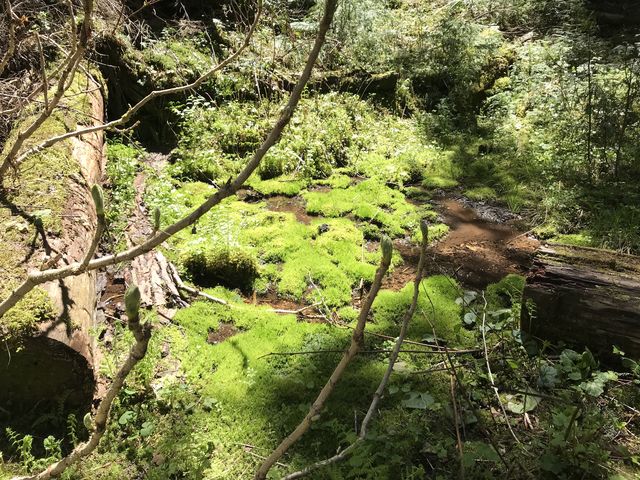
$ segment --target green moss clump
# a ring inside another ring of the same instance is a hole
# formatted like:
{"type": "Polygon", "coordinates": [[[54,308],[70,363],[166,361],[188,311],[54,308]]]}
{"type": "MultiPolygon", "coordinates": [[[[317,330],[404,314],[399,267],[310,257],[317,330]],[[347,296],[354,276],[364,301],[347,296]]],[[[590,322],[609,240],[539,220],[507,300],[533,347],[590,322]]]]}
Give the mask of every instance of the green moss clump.
{"type": "Polygon", "coordinates": [[[579,246],[592,247],[597,246],[594,240],[591,235],[585,232],[570,234],[559,234],[552,237],[552,241],[565,244],[579,246]]]}
{"type": "Polygon", "coordinates": [[[464,195],[473,200],[492,200],[497,198],[497,194],[493,188],[489,187],[479,187],[465,190],[464,195]]]}
{"type": "Polygon", "coordinates": [[[262,195],[267,196],[282,195],[292,197],[300,193],[300,191],[306,188],[308,182],[306,180],[289,176],[284,176],[263,180],[253,176],[246,184],[262,195]]]}
{"type": "Polygon", "coordinates": [[[337,189],[326,192],[314,191],[303,193],[303,197],[307,200],[306,209],[308,213],[330,217],[338,217],[352,212],[356,218],[378,226],[383,232],[395,237],[403,236],[408,229],[417,228],[419,217],[418,210],[412,205],[407,203],[402,193],[394,190],[374,179],[370,179],[344,189],[337,189]]]}
{"type": "Polygon", "coordinates": [[[335,173],[325,179],[314,180],[314,184],[324,186],[328,186],[334,189],[344,189],[350,186],[352,182],[352,178],[347,175],[339,173],[335,173]]]}
{"type": "Polygon", "coordinates": [[[6,340],[17,338],[34,333],[37,328],[37,323],[55,318],[55,311],[47,292],[37,287],[30,292],[3,316],[0,322],[0,339],[6,333],[6,340]]]}
{"type": "MultiPolygon", "coordinates": [[[[468,345],[473,344],[473,333],[463,329],[461,320],[462,308],[456,301],[460,294],[460,290],[455,281],[445,276],[437,275],[423,280],[420,290],[417,310],[411,325],[411,334],[418,336],[435,332],[436,336],[449,344],[468,345]]],[[[375,301],[372,308],[375,322],[379,328],[383,329],[400,323],[411,302],[413,291],[413,283],[409,283],[401,290],[397,292],[386,290],[381,291],[375,301]]]]}
{"type": "Polygon", "coordinates": [[[183,262],[185,268],[195,283],[202,286],[211,286],[222,285],[233,289],[237,288],[244,292],[251,292],[254,281],[258,275],[258,266],[255,258],[242,248],[232,247],[219,247],[215,248],[188,252],[183,262]]]}

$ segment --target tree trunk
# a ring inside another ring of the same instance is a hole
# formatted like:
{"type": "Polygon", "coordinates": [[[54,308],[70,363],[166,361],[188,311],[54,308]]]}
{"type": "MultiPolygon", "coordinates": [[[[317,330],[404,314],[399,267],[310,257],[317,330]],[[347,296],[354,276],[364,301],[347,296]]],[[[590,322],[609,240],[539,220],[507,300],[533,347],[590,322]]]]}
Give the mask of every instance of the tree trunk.
{"type": "Polygon", "coordinates": [[[604,359],[613,359],[613,346],[620,348],[628,357],[640,358],[640,257],[595,249],[554,244],[541,247],[528,276],[523,295],[523,305],[521,323],[522,330],[540,339],[565,342],[581,348],[586,347],[604,359]]]}

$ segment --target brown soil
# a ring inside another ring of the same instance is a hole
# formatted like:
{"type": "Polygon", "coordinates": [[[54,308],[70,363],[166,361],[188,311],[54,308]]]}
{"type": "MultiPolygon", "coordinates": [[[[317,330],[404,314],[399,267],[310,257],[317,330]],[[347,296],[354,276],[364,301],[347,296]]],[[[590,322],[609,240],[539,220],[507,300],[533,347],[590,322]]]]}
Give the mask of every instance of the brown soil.
{"type": "Polygon", "coordinates": [[[306,211],[304,199],[300,197],[272,196],[266,200],[268,210],[279,212],[288,212],[293,213],[298,221],[305,224],[309,224],[314,217],[307,214],[306,211]]]}
{"type": "Polygon", "coordinates": [[[239,332],[239,329],[232,324],[228,323],[221,322],[218,327],[217,331],[209,331],[207,339],[207,343],[212,344],[216,344],[220,343],[239,332]]]}
{"type": "Polygon", "coordinates": [[[522,232],[515,220],[492,222],[479,217],[473,209],[466,206],[459,201],[450,199],[440,202],[440,211],[444,221],[451,229],[448,235],[431,249],[432,259],[441,264],[446,274],[453,275],[464,285],[477,288],[483,288],[510,273],[525,273],[530,267],[533,256],[539,245],[538,241],[522,232]]]}

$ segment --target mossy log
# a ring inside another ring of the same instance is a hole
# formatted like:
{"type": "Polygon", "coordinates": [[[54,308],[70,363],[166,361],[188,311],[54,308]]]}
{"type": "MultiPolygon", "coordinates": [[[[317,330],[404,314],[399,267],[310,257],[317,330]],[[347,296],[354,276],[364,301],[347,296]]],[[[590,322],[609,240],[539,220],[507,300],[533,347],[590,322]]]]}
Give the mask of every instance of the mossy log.
{"type": "MultiPolygon", "coordinates": [[[[20,426],[21,418],[63,406],[65,410],[89,410],[95,387],[95,351],[92,331],[95,326],[96,272],[89,272],[43,285],[48,313],[44,319],[36,319],[19,331],[10,332],[0,353],[0,411],[10,416],[7,422],[20,426]]],[[[28,176],[34,162],[41,167],[42,174],[36,179],[41,188],[52,190],[58,195],[48,211],[50,220],[36,222],[34,216],[27,213],[40,199],[16,195],[3,197],[3,202],[14,207],[12,215],[25,223],[23,236],[14,238],[14,257],[9,264],[17,267],[0,277],[0,281],[13,282],[22,279],[28,270],[63,265],[82,260],[92,241],[97,219],[90,191],[91,186],[101,181],[104,157],[103,132],[96,132],[79,138],[70,139],[27,161],[15,180],[22,190],[34,190],[28,176]],[[38,232],[39,242],[32,241],[32,230],[38,232]]],[[[35,135],[37,139],[50,137],[82,125],[100,125],[104,114],[104,105],[100,87],[91,76],[78,72],[71,88],[63,101],[63,105],[73,102],[75,115],[52,116],[35,135]]]]}
{"type": "Polygon", "coordinates": [[[540,248],[526,282],[523,295],[523,305],[521,323],[522,329],[537,338],[564,342],[579,348],[586,347],[603,359],[613,359],[613,346],[620,348],[628,357],[640,358],[640,257],[596,249],[555,244],[549,244],[540,248]]]}

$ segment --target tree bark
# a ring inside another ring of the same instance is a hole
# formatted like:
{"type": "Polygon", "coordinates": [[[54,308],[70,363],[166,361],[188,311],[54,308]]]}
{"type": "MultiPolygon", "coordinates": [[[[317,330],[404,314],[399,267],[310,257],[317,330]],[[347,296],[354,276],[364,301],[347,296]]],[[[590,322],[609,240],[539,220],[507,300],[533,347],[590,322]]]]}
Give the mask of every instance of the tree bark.
{"type": "Polygon", "coordinates": [[[555,244],[550,244],[541,248],[534,262],[533,268],[528,276],[523,294],[523,305],[521,321],[522,330],[537,338],[554,341],[562,341],[580,348],[586,347],[606,361],[613,359],[613,345],[624,351],[628,357],[640,358],[640,257],[596,249],[555,244]]]}

